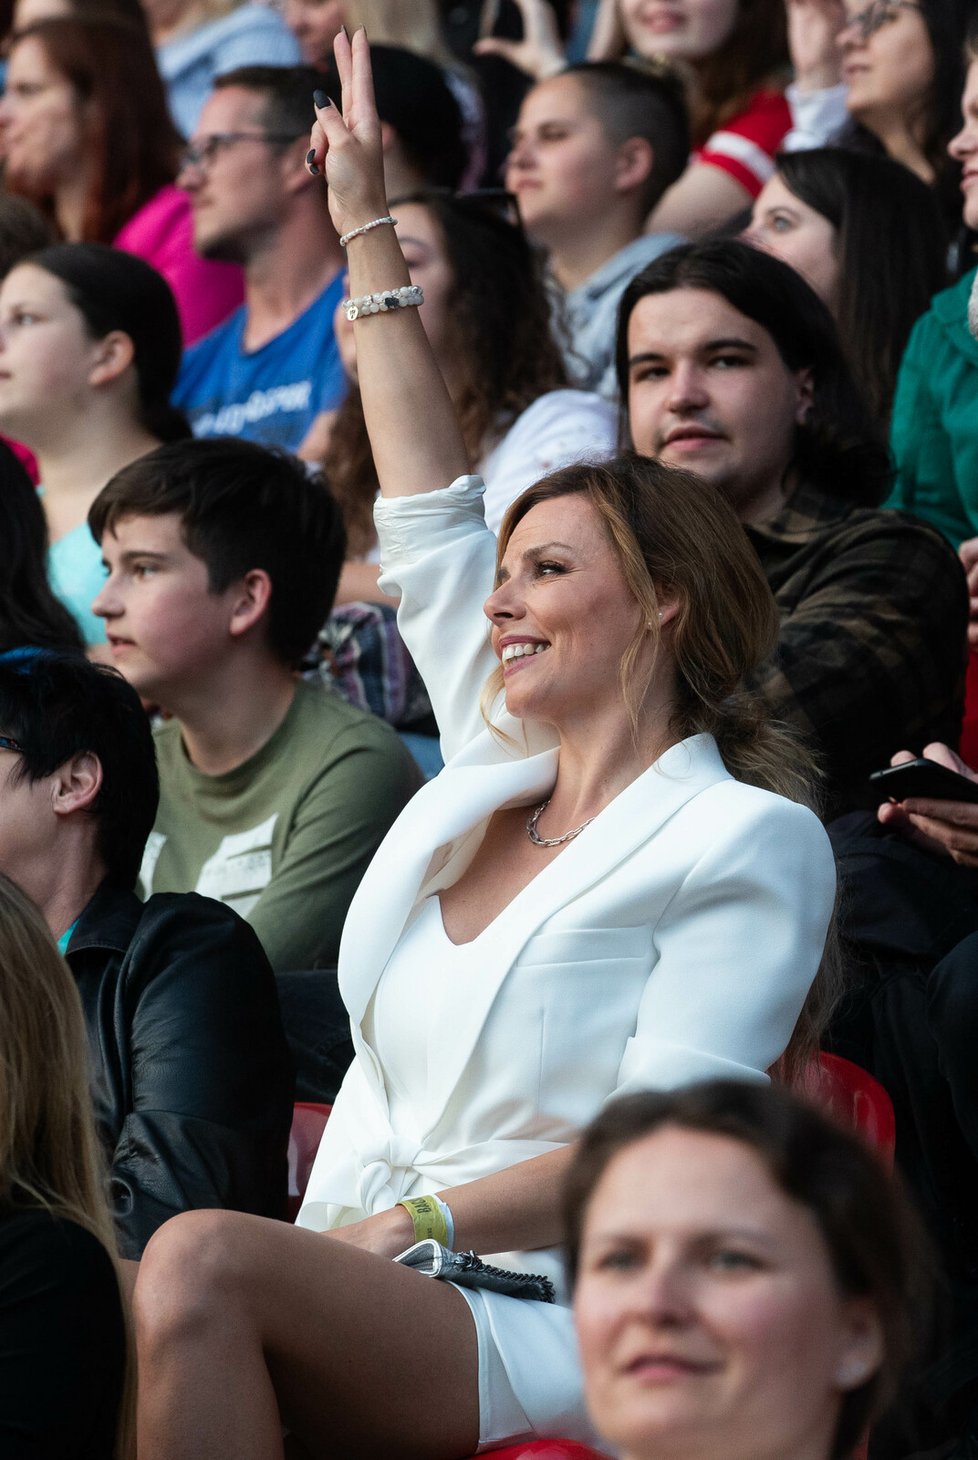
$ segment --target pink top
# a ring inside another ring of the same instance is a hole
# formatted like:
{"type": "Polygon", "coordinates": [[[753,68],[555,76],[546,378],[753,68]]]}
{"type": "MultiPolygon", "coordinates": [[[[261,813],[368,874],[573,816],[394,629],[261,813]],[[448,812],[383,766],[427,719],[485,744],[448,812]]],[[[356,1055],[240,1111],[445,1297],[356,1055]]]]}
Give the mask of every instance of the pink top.
{"type": "Polygon", "coordinates": [[[238,265],[204,260],[194,252],[191,208],[188,195],[172,183],[162,188],[130,218],[114,239],[114,246],[141,257],[156,268],[169,282],[177,303],[185,347],[221,323],[244,301],[243,273],[238,265]]]}
{"type": "Polygon", "coordinates": [[[754,199],[775,170],[773,159],[791,125],[791,110],[782,93],[772,89],[761,89],[752,97],[745,110],[726,122],[722,129],[712,134],[694,156],[697,161],[711,165],[725,172],[743,186],[754,199]]]}

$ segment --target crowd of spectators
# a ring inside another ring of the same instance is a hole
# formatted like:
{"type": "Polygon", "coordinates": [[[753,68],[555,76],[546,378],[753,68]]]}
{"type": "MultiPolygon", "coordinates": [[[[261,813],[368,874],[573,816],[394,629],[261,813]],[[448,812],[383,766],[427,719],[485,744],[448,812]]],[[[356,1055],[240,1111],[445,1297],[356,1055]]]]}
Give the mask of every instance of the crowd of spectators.
{"type": "Polygon", "coordinates": [[[642,1460],[845,1460],[870,1424],[870,1460],[965,1459],[978,1444],[978,340],[978,0],[522,0],[450,5],[424,0],[18,0],[8,7],[0,116],[0,1013],[0,1457],[391,1454],[446,1460],[549,1434],[642,1460]],[[844,1056],[881,1081],[895,1109],[897,1183],[810,1108],[819,1050],[844,1056]],[[428,1280],[389,1260],[427,1237],[550,1287],[554,1303],[428,1280]],[[293,1101],[332,1107],[296,1225],[284,1220],[293,1101]],[[97,1312],[103,1363],[62,1341],[48,1403],[31,1374],[84,1303],[97,1312]],[[46,1050],[27,993],[32,963],[54,1033],[46,1050]],[[761,1275],[782,1263],[793,1295],[767,1307],[761,1275]],[[801,1355],[767,1394],[761,1370],[794,1348],[801,1355]],[[924,1268],[947,1311],[925,1323],[924,1268]],[[730,1363],[740,1383],[717,1397],[706,1380],[730,1363]],[[732,1244],[743,1307],[728,1306],[732,1244]]]}

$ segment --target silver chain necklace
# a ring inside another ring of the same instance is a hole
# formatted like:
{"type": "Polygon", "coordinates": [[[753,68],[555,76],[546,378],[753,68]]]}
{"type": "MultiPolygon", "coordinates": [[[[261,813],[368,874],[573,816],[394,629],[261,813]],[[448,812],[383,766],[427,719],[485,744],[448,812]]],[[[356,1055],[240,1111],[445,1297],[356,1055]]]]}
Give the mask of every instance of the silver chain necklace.
{"type": "Polygon", "coordinates": [[[590,817],[578,826],[560,836],[547,838],[540,836],[536,829],[540,817],[550,803],[550,797],[545,802],[535,809],[528,819],[526,829],[528,837],[534,845],[547,848],[561,845],[577,837],[595,818],[590,817]]]}

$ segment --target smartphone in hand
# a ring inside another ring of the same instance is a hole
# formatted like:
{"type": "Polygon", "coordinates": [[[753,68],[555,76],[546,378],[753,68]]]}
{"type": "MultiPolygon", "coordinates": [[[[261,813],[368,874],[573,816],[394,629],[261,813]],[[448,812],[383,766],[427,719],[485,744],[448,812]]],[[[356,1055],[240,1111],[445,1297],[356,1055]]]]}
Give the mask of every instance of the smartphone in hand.
{"type": "Polygon", "coordinates": [[[917,759],[877,771],[869,776],[868,785],[874,803],[879,804],[888,800],[902,801],[909,798],[978,803],[978,783],[934,761],[924,758],[917,759]]]}

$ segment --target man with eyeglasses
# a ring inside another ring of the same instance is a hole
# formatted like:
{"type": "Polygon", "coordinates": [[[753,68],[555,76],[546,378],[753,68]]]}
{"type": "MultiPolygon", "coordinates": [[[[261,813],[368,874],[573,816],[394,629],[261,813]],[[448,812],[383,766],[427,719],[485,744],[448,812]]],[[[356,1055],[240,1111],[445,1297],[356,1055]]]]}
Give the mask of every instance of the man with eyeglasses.
{"type": "Polygon", "coordinates": [[[305,169],[313,90],[322,83],[318,72],[308,67],[243,67],[218,78],[184,154],[178,181],[192,199],[195,249],[205,258],[238,261],[245,270],[245,303],[227,321],[186,352],[174,399],[188,414],[196,436],[237,436],[300,454],[323,416],[341,401],[346,383],[333,335],[333,315],[343,293],[343,254],[322,201],[322,183],[305,169]]]}
{"type": "Polygon", "coordinates": [[[0,868],[37,904],[77,983],[89,1037],[93,1107],[110,1180],[110,1200],[122,1257],[137,1259],[154,1231],[171,1216],[187,1209],[220,1207],[270,1216],[283,1215],[294,1080],[272,972],[256,934],[233,910],[214,900],[192,894],[156,895],[141,903],[133,889],[158,806],[159,786],[152,732],[136,692],[117,671],[78,657],[27,649],[0,654],[0,868]]]}

